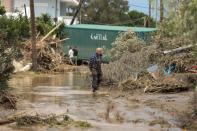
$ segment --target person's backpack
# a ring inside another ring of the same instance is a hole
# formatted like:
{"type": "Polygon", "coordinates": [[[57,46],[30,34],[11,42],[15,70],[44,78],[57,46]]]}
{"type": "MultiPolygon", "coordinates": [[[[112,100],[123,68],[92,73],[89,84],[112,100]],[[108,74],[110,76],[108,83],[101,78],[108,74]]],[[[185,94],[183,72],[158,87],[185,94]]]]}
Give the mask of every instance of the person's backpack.
{"type": "Polygon", "coordinates": [[[78,50],[77,49],[73,49],[74,55],[74,56],[78,56],[78,50]]]}

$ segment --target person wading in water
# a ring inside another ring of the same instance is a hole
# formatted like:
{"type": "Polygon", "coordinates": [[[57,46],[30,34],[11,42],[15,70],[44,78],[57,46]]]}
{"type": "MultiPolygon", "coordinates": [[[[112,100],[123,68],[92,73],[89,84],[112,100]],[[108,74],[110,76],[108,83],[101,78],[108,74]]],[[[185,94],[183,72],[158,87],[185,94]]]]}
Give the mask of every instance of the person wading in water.
{"type": "Polygon", "coordinates": [[[93,92],[96,92],[98,89],[99,85],[102,80],[102,71],[101,66],[102,60],[103,50],[102,48],[98,48],[97,47],[96,52],[90,59],[89,66],[89,68],[92,74],[92,88],[93,92]]]}

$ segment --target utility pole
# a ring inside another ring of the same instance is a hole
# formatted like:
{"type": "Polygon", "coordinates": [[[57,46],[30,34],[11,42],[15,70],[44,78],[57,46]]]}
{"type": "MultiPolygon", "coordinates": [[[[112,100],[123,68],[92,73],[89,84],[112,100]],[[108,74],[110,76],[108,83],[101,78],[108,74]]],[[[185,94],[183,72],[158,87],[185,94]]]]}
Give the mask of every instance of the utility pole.
{"type": "Polygon", "coordinates": [[[151,17],[152,4],[151,0],[149,0],[149,17],[151,17]]]}
{"type": "Polygon", "coordinates": [[[155,6],[156,13],[156,27],[157,29],[157,24],[158,16],[157,18],[158,14],[158,0],[156,0],[156,8],[155,6]]]}
{"type": "Polygon", "coordinates": [[[163,0],[160,0],[160,22],[164,21],[163,20],[164,14],[164,7],[163,0]]]}
{"type": "Polygon", "coordinates": [[[25,3],[24,5],[25,17],[27,21],[28,19],[27,14],[27,10],[26,5],[25,3]]]}
{"type": "Polygon", "coordinates": [[[32,57],[33,71],[37,71],[37,57],[36,42],[36,34],[35,21],[35,17],[34,4],[34,0],[30,0],[30,11],[31,23],[30,21],[31,25],[31,37],[32,51],[32,57]]]}
{"type": "Polygon", "coordinates": [[[75,13],[70,23],[70,25],[74,25],[73,24],[77,16],[81,9],[82,5],[83,4],[85,0],[80,0],[79,3],[78,8],[77,8],[75,13]]]}
{"type": "Polygon", "coordinates": [[[54,20],[56,24],[58,19],[57,17],[58,9],[57,5],[58,7],[58,0],[56,0],[55,3],[55,16],[54,20]]]}
{"type": "Polygon", "coordinates": [[[148,27],[150,27],[151,23],[151,16],[152,4],[151,6],[152,2],[153,1],[149,0],[149,14],[148,23],[148,27]]]}

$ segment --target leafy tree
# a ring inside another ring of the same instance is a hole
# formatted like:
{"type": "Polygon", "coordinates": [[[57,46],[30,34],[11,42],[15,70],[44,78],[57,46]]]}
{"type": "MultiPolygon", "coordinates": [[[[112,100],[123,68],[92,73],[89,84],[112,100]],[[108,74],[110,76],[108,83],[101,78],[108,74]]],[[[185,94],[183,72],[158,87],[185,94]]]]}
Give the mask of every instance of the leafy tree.
{"type": "Polygon", "coordinates": [[[129,9],[128,5],[128,1],[126,0],[86,0],[83,6],[82,7],[82,23],[90,23],[107,24],[111,24],[123,22],[123,21],[128,20],[128,17],[127,13],[129,9]]]}
{"type": "MultiPolygon", "coordinates": [[[[36,18],[36,24],[37,32],[40,32],[41,35],[45,35],[54,28],[55,24],[51,16],[47,14],[42,14],[41,16],[36,18]]],[[[55,32],[54,30],[54,34],[56,34],[58,38],[60,38],[61,39],[66,37],[67,35],[67,34],[64,28],[65,26],[65,24],[62,24],[55,32]]]]}
{"type": "Polygon", "coordinates": [[[1,16],[0,19],[0,58],[0,90],[6,88],[7,86],[7,82],[13,70],[12,62],[15,57],[18,58],[19,54],[20,56],[19,45],[19,41],[25,36],[23,36],[26,32],[27,34],[29,33],[25,31],[23,26],[25,26],[23,22],[22,23],[23,19],[19,17],[20,18],[15,18],[11,17],[9,18],[6,16],[1,16]]]}
{"type": "Polygon", "coordinates": [[[0,29],[1,39],[3,39],[3,41],[11,45],[11,44],[15,44],[20,40],[24,38],[28,38],[29,36],[29,24],[28,20],[24,17],[20,15],[18,16],[20,17],[15,18],[17,17],[13,17],[1,16],[0,19],[0,29]],[[3,35],[4,37],[1,36],[3,35]]]}
{"type": "Polygon", "coordinates": [[[46,34],[53,28],[53,24],[51,16],[47,14],[42,14],[41,16],[36,18],[36,24],[37,32],[40,32],[41,35],[45,35],[46,34]]]}
{"type": "Polygon", "coordinates": [[[4,15],[6,12],[5,7],[4,6],[0,6],[0,15],[4,15]]]}
{"type": "MultiPolygon", "coordinates": [[[[149,18],[148,15],[144,14],[144,13],[133,10],[134,11],[130,11],[128,14],[130,18],[131,22],[126,25],[133,26],[140,26],[138,27],[144,26],[144,19],[148,19],[149,18]]],[[[155,20],[154,22],[153,18],[150,18],[150,27],[155,27],[155,20]]]]}
{"type": "Polygon", "coordinates": [[[7,82],[8,81],[13,70],[14,69],[12,65],[12,61],[13,55],[15,51],[14,52],[13,48],[8,48],[8,46],[2,41],[0,41],[0,90],[2,90],[8,87],[7,82]]]}
{"type": "Polygon", "coordinates": [[[169,7],[171,11],[169,15],[164,21],[161,25],[161,28],[160,28],[163,34],[163,35],[172,37],[177,36],[184,36],[194,41],[195,42],[197,42],[197,4],[197,0],[191,0],[189,1],[185,0],[181,1],[177,0],[175,0],[170,3],[175,3],[175,4],[177,8],[175,10],[174,7],[169,6],[168,9],[169,7]]]}

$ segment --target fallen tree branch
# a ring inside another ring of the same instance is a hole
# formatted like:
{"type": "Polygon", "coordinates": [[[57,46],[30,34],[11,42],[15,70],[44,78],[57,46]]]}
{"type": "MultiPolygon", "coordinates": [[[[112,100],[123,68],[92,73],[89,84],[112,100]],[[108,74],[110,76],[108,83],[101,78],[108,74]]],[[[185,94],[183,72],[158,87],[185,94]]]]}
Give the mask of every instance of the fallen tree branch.
{"type": "Polygon", "coordinates": [[[53,44],[60,43],[64,41],[69,40],[71,38],[66,38],[59,41],[50,43],[48,44],[53,44]]]}
{"type": "Polygon", "coordinates": [[[60,23],[55,27],[47,34],[44,36],[40,42],[42,42],[47,38],[57,29],[64,23],[62,22],[60,23]]]}
{"type": "Polygon", "coordinates": [[[3,125],[10,124],[15,122],[15,120],[2,120],[1,122],[0,120],[0,125],[3,125]]]}
{"type": "Polygon", "coordinates": [[[191,45],[180,47],[175,49],[169,50],[162,52],[166,55],[167,54],[176,53],[187,49],[191,48],[195,46],[197,46],[197,44],[192,45],[194,44],[189,44],[191,45]]]}

